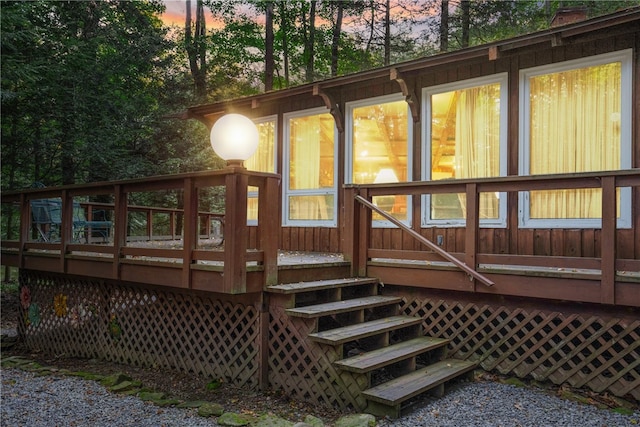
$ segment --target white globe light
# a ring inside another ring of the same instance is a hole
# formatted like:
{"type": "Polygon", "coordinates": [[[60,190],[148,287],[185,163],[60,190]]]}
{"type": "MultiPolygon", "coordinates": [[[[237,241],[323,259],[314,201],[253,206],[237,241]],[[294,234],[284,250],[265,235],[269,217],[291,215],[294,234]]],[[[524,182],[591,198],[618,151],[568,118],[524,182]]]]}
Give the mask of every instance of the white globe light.
{"type": "Polygon", "coordinates": [[[212,147],[219,157],[227,161],[227,164],[239,163],[250,158],[257,149],[259,136],[257,128],[251,119],[239,114],[228,114],[221,117],[216,121],[211,130],[210,137],[212,147]]]}

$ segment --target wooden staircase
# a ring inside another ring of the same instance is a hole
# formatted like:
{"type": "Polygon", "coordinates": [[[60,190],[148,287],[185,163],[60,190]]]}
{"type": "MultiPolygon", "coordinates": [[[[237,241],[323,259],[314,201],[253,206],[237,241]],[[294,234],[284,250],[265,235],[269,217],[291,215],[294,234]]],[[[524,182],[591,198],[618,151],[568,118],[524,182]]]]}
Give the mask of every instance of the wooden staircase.
{"type": "Polygon", "coordinates": [[[443,395],[445,384],[455,378],[472,375],[477,363],[447,358],[447,346],[450,340],[424,336],[421,318],[398,314],[400,297],[378,295],[379,283],[377,279],[367,278],[342,279],[282,284],[268,287],[268,292],[292,295],[291,308],[285,309],[288,316],[315,319],[315,332],[308,334],[308,339],[321,344],[333,346],[343,358],[334,362],[338,368],[367,376],[368,387],[361,392],[367,403],[365,411],[380,416],[399,417],[408,407],[411,399],[422,393],[431,392],[439,396],[443,395]]]}

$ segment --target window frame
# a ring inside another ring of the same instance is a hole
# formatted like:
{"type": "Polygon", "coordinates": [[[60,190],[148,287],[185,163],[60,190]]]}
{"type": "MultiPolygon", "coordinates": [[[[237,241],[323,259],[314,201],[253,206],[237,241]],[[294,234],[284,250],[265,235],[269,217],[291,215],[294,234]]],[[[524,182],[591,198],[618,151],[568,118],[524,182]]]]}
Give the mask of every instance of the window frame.
{"type": "MultiPolygon", "coordinates": [[[[345,103],[345,184],[353,184],[353,110],[357,108],[401,101],[406,102],[406,98],[400,93],[385,95],[353,101],[345,103]]],[[[411,179],[413,172],[413,122],[411,112],[408,104],[406,104],[407,114],[407,177],[411,179]]],[[[377,228],[399,228],[388,220],[378,220],[372,219],[372,227],[377,228]]],[[[412,197],[407,194],[407,219],[400,222],[410,226],[412,222],[412,197]]]]}
{"type": "MultiPolygon", "coordinates": [[[[500,131],[499,146],[499,173],[497,177],[507,176],[508,144],[508,115],[509,87],[508,73],[504,72],[481,77],[468,79],[434,86],[422,88],[422,126],[421,130],[423,138],[421,163],[422,167],[422,180],[434,182],[431,178],[432,169],[431,120],[432,113],[431,96],[436,94],[499,83],[500,85],[500,110],[499,127],[500,131]]],[[[431,219],[431,195],[422,195],[421,200],[421,228],[427,228],[436,227],[440,228],[459,227],[466,227],[466,219],[431,219]]],[[[507,228],[507,192],[499,192],[498,218],[486,219],[479,219],[480,228],[507,228]]]]}
{"type": "MultiPolygon", "coordinates": [[[[530,87],[529,78],[538,76],[620,62],[621,66],[620,157],[620,170],[630,169],[632,164],[632,137],[633,49],[627,49],[573,60],[522,69],[519,74],[519,118],[520,122],[518,147],[519,151],[519,175],[530,176],[530,120],[530,87]]],[[[545,218],[539,219],[530,217],[529,191],[521,191],[518,195],[518,222],[519,228],[601,228],[602,224],[601,218],[545,218]]],[[[617,228],[632,228],[631,207],[631,188],[620,188],[620,216],[617,220],[617,228]]]]}
{"type": "MultiPolygon", "coordinates": [[[[273,160],[274,172],[272,173],[277,173],[278,169],[278,118],[277,113],[272,115],[251,119],[256,125],[272,121],[274,124],[274,138],[273,142],[274,146],[273,153],[274,157],[273,160]]],[[[247,226],[258,226],[258,219],[251,219],[247,218],[247,226]]],[[[248,200],[253,198],[257,199],[259,191],[248,191],[248,200]]]]}
{"type": "Polygon", "coordinates": [[[329,114],[330,110],[325,107],[317,107],[308,109],[289,112],[283,114],[283,140],[282,197],[282,206],[283,210],[282,215],[282,226],[289,227],[325,227],[336,228],[338,224],[338,158],[339,148],[337,127],[332,116],[333,124],[334,162],[333,186],[331,189],[327,188],[298,190],[292,190],[289,188],[290,182],[289,170],[290,158],[290,119],[325,114],[329,114]],[[332,195],[334,199],[333,208],[333,219],[329,220],[298,220],[289,218],[290,197],[294,196],[323,196],[332,195]]]}

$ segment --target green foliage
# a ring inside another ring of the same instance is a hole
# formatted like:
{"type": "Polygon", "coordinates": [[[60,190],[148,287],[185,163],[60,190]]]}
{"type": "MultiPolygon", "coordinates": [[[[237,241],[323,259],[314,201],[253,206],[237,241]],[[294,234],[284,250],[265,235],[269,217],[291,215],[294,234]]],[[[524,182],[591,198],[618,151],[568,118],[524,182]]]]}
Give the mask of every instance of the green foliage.
{"type": "MultiPolygon", "coordinates": [[[[167,30],[159,19],[165,5],[159,0],[71,2],[43,1],[1,1],[1,141],[2,169],[0,178],[2,190],[24,188],[38,182],[47,186],[216,169],[224,164],[211,150],[207,128],[200,122],[167,118],[204,99],[196,98],[185,45],[184,26],[167,30]]],[[[344,15],[339,41],[338,76],[382,66],[388,55],[391,64],[438,52],[439,10],[441,0],[355,0],[342,3],[344,15]]],[[[209,31],[198,40],[206,51],[206,103],[256,94],[263,90],[266,0],[204,0],[204,4],[215,16],[215,22],[208,22],[209,31]]],[[[590,17],[640,4],[640,0],[618,1],[574,0],[479,0],[470,2],[470,46],[547,28],[558,7],[584,5],[590,17]]],[[[311,2],[305,1],[273,1],[275,66],[274,89],[308,83],[311,2]]],[[[318,0],[313,49],[313,81],[331,77],[333,32],[336,25],[338,2],[318,0]]],[[[181,207],[181,194],[175,193],[135,195],[135,203],[181,207]]],[[[460,2],[451,0],[450,50],[461,47],[460,2]]],[[[219,188],[201,194],[201,210],[222,210],[223,197],[219,188]]],[[[8,238],[16,218],[3,206],[2,237],[8,238]]]]}
{"type": "Polygon", "coordinates": [[[162,65],[161,57],[165,48],[165,34],[157,14],[163,9],[159,2],[67,2],[43,1],[39,2],[6,2],[2,4],[3,51],[2,114],[3,188],[21,188],[36,182],[52,185],[125,178],[144,174],[147,163],[142,155],[152,136],[158,109],[155,93],[158,89],[154,74],[156,67],[162,65]],[[25,71],[20,69],[22,63],[30,64],[25,71]]]}

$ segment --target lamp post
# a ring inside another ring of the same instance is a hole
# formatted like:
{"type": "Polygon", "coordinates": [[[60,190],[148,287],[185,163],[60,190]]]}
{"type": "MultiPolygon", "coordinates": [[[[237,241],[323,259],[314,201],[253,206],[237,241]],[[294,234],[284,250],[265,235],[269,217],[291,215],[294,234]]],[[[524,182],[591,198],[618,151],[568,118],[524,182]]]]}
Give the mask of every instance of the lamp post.
{"type": "Polygon", "coordinates": [[[222,277],[221,292],[234,294],[245,293],[247,289],[246,251],[249,232],[247,225],[247,191],[250,175],[244,167],[243,162],[251,157],[257,149],[259,136],[258,130],[252,120],[240,114],[226,114],[219,118],[211,128],[210,139],[212,147],[218,156],[226,161],[225,180],[225,198],[224,273],[222,277]]]}
{"type": "Polygon", "coordinates": [[[225,160],[227,167],[235,167],[244,168],[243,162],[251,157],[255,152],[258,146],[258,141],[259,137],[258,130],[253,121],[242,115],[233,113],[224,115],[217,120],[211,129],[210,138],[212,147],[218,156],[225,160]]]}

